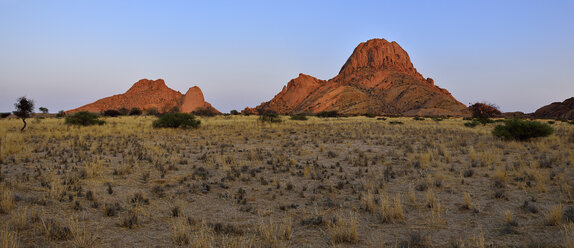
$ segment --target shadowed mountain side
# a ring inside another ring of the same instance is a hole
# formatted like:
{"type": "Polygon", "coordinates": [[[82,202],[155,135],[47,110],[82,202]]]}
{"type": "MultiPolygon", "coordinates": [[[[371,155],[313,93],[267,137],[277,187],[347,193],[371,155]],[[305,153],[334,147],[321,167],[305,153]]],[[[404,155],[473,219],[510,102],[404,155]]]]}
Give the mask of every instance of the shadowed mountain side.
{"type": "Polygon", "coordinates": [[[574,97],[572,97],[567,99],[562,102],[555,102],[537,109],[533,114],[534,117],[539,118],[552,118],[556,119],[560,118],[569,119],[574,119],[574,97]]]}

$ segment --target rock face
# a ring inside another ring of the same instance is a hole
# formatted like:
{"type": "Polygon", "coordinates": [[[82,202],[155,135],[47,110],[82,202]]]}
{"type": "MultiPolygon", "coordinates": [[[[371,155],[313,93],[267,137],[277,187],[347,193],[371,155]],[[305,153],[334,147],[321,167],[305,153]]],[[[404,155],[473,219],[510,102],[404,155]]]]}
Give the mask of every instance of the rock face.
{"type": "Polygon", "coordinates": [[[66,111],[68,113],[72,113],[82,111],[99,112],[111,109],[130,108],[138,108],[143,110],[147,110],[151,108],[155,108],[160,112],[166,112],[176,108],[181,109],[185,104],[186,110],[195,110],[195,107],[212,107],[209,103],[205,102],[201,90],[197,87],[193,87],[188,90],[191,96],[183,95],[178,91],[173,90],[167,87],[163,79],[154,80],[142,79],[135,83],[129,90],[124,93],[104,98],[78,108],[66,111]]]}
{"type": "Polygon", "coordinates": [[[454,116],[469,115],[465,105],[456,100],[448,91],[435,85],[432,79],[423,77],[413,66],[407,53],[395,42],[389,42],[384,39],[373,39],[359,44],[343,66],[337,76],[327,81],[321,80],[302,74],[292,80],[271,100],[256,107],[259,112],[274,111],[281,114],[316,113],[323,111],[337,111],[342,114],[364,114],[368,113],[377,114],[426,115],[450,115],[454,116]]]}
{"type": "Polygon", "coordinates": [[[208,103],[204,100],[204,97],[202,92],[200,88],[196,86],[189,88],[185,95],[183,96],[183,100],[180,108],[180,112],[190,113],[201,108],[206,108],[211,110],[217,113],[220,113],[208,103]]]}
{"type": "Polygon", "coordinates": [[[536,118],[548,118],[557,119],[561,118],[570,119],[574,119],[574,97],[572,97],[567,99],[562,102],[555,102],[537,109],[532,115],[536,118]]]}

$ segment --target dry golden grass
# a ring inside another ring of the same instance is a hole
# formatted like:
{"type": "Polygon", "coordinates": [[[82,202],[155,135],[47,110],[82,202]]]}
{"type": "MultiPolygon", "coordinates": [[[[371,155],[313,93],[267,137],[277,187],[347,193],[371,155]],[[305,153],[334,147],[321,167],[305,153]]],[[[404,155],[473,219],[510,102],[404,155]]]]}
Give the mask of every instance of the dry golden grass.
{"type": "Polygon", "coordinates": [[[472,209],[473,208],[472,199],[470,193],[466,192],[464,194],[464,208],[468,209],[472,209]]]}
{"type": "Polygon", "coordinates": [[[356,214],[352,212],[346,213],[348,214],[339,213],[334,221],[329,223],[328,227],[330,235],[332,244],[347,243],[353,244],[359,241],[358,224],[358,218],[356,214]]]}
{"type": "Polygon", "coordinates": [[[12,231],[7,228],[3,228],[0,232],[0,240],[1,248],[15,248],[19,247],[18,237],[18,233],[16,231],[12,231]]]}
{"type": "Polygon", "coordinates": [[[550,225],[557,225],[561,224],[562,219],[563,215],[563,206],[560,204],[552,207],[552,208],[548,214],[547,219],[547,224],[550,225]]]}
{"type": "Polygon", "coordinates": [[[19,132],[21,121],[11,119],[0,119],[0,225],[3,245],[18,242],[19,246],[73,247],[99,246],[284,247],[327,247],[331,246],[376,247],[403,247],[409,243],[435,247],[447,247],[455,244],[467,247],[496,247],[529,246],[530,237],[541,237],[540,243],[550,246],[567,246],[572,229],[566,217],[567,210],[574,206],[574,144],[570,139],[574,126],[557,122],[555,136],[524,142],[508,142],[494,138],[490,133],[495,124],[466,128],[463,120],[453,118],[438,122],[429,120],[415,121],[411,118],[395,118],[404,125],[391,125],[386,121],[362,117],[324,119],[311,117],[308,121],[291,121],[285,116],[280,124],[261,125],[255,116],[220,116],[202,119],[202,127],[194,130],[152,129],[151,124],[155,117],[129,117],[107,118],[104,126],[74,127],[65,126],[62,119],[49,118],[31,122],[25,132],[19,132]],[[519,223],[515,232],[501,235],[501,226],[519,223]]]}
{"type": "Polygon", "coordinates": [[[13,209],[15,205],[14,201],[13,192],[9,188],[2,186],[0,186],[1,193],[0,194],[0,213],[5,214],[9,213],[13,209]]]}
{"type": "Polygon", "coordinates": [[[562,232],[564,243],[564,247],[569,248],[574,248],[574,225],[573,223],[569,223],[571,224],[563,225],[562,232]]]}

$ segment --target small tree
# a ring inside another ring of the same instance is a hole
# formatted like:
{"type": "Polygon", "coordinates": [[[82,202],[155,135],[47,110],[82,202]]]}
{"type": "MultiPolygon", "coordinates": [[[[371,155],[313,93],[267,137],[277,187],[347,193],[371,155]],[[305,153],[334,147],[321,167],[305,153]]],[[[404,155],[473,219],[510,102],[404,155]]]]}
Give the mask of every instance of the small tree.
{"type": "Polygon", "coordinates": [[[50,111],[45,107],[40,107],[39,109],[42,113],[46,114],[50,111]]]}
{"type": "Polygon", "coordinates": [[[20,97],[15,104],[14,103],[16,109],[17,110],[12,113],[14,114],[20,118],[21,118],[24,124],[20,131],[24,130],[27,124],[26,122],[26,118],[30,117],[30,115],[33,111],[34,107],[34,101],[25,97],[20,97]]]}
{"type": "Polygon", "coordinates": [[[488,103],[484,103],[478,102],[469,106],[468,108],[471,112],[472,113],[472,117],[477,119],[477,120],[483,124],[490,123],[491,123],[490,119],[488,118],[492,118],[501,115],[501,112],[496,105],[488,103]]]}
{"type": "Polygon", "coordinates": [[[232,115],[239,115],[239,112],[236,110],[231,110],[230,113],[232,115]]]}

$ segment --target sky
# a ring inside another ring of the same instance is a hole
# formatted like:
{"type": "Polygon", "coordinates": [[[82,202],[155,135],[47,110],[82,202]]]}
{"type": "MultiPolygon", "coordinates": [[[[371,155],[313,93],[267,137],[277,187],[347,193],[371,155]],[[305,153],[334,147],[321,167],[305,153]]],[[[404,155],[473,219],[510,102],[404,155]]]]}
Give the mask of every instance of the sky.
{"type": "Polygon", "coordinates": [[[139,79],[164,79],[168,87],[183,93],[191,86],[200,86],[207,101],[222,112],[256,106],[273,98],[288,81],[302,73],[326,80],[335,76],[358,44],[373,38],[382,38],[399,43],[408,53],[414,65],[423,76],[433,78],[436,85],[447,89],[464,104],[484,101],[498,105],[502,111],[532,112],[544,105],[574,96],[574,1],[500,1],[310,1],[128,1],[0,0],[0,112],[13,111],[17,97],[24,96],[33,99],[37,107],[46,107],[52,112],[75,108],[105,97],[126,92],[139,79]]]}

